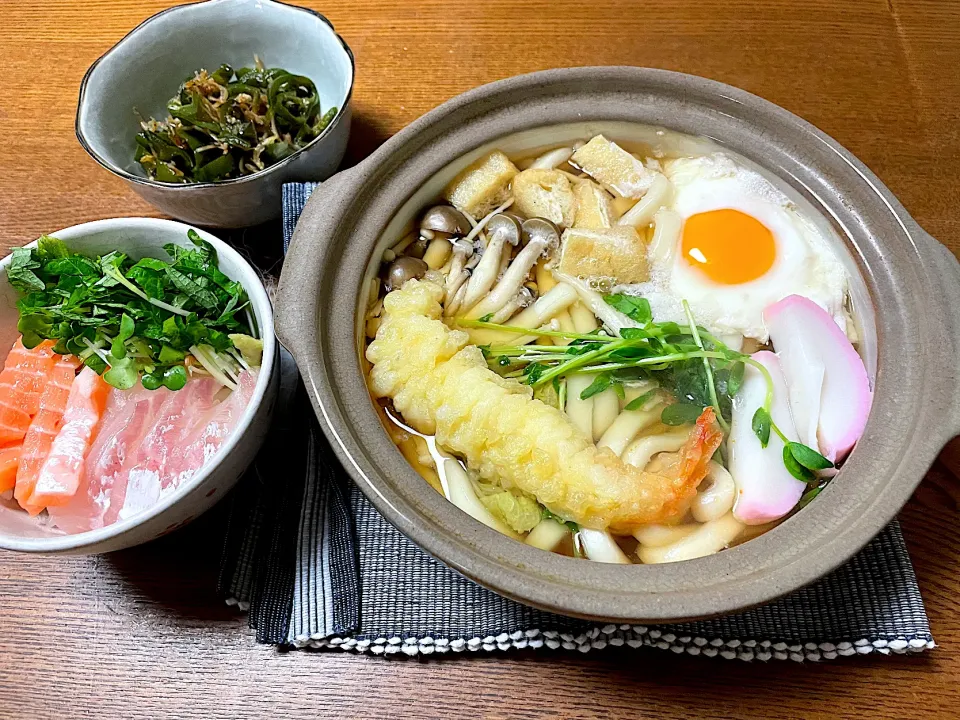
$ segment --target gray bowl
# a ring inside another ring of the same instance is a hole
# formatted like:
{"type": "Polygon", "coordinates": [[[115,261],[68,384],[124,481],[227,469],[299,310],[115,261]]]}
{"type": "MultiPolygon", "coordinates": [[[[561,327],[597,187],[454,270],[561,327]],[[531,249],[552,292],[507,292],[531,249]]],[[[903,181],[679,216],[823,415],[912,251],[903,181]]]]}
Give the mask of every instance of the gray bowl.
{"type": "MultiPolygon", "coordinates": [[[[110,525],[83,533],[63,534],[44,529],[11,501],[0,501],[0,548],[35,553],[90,554],[109,552],[142,544],[174,530],[193,520],[225,496],[252,461],[267,435],[279,387],[279,374],[276,370],[277,352],[270,301],[256,269],[231,247],[206,231],[194,228],[217,252],[221,270],[229,277],[242,283],[250,299],[249,319],[264,341],[264,353],[259,377],[249,404],[239,419],[233,432],[200,470],[148,509],[110,525]]],[[[151,218],[115,218],[85,223],[52,233],[72,249],[93,255],[119,250],[134,258],[150,257],[168,259],[164,244],[193,247],[186,236],[190,226],[168,220],[151,218]]],[[[12,254],[0,260],[0,348],[9,348],[17,337],[17,292],[5,281],[12,254]]]]}
{"type": "Polygon", "coordinates": [[[364,162],[329,181],[312,196],[302,216],[281,279],[276,315],[278,336],[296,357],[320,421],[343,465],[382,514],[429,553],[478,582],[506,596],[555,612],[599,620],[659,622],[709,617],[761,604],[815,581],[852,557],[897,514],[946,442],[960,431],[960,386],[957,381],[960,338],[960,265],[951,253],[922,230],[878,178],[839,144],[796,116],[753,95],[720,83],[667,71],[622,67],[555,70],[517,77],[475,89],[440,106],[393,137],[364,162]],[[837,477],[813,503],[763,536],[710,557],[664,565],[607,566],[550,554],[511,540],[467,516],[428,486],[403,458],[382,427],[367,392],[360,364],[362,307],[367,299],[366,285],[396,225],[412,215],[428,198],[415,190],[451,176],[484,149],[525,137],[530,145],[547,145],[575,129],[603,130],[624,122],[654,125],[712,138],[780,178],[837,229],[837,250],[852,269],[855,300],[864,325],[866,358],[875,382],[874,405],[865,434],[837,477]]]}
{"type": "Polygon", "coordinates": [[[75,131],[81,144],[100,165],[126,180],[137,193],[166,214],[189,223],[213,227],[243,227],[261,223],[280,215],[282,183],[300,180],[323,180],[335,172],[345,152],[351,120],[350,102],[355,72],[352,52],[326,18],[316,12],[270,0],[213,0],[164,10],[139,25],[91,66],[81,84],[75,131]],[[269,65],[310,77],[316,84],[323,110],[336,105],[340,112],[320,136],[294,154],[256,174],[226,181],[184,184],[159,183],[148,179],[134,158],[139,121],[135,109],[144,117],[166,118],[166,102],[175,94],[180,83],[200,67],[214,69],[225,62],[237,67],[250,66],[256,53],[269,65]]]}

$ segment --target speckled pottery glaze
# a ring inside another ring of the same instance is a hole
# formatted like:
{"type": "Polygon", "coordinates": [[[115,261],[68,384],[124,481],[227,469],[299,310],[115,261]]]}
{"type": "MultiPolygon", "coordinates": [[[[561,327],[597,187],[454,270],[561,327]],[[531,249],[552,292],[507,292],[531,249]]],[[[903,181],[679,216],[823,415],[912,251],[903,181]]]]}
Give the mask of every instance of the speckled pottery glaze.
{"type": "Polygon", "coordinates": [[[295,355],[324,431],[347,471],[384,516],[430,554],[488,588],[519,601],[559,613],[598,620],[660,622],[703,618],[741,610],[772,600],[820,578],[853,556],[898,513],[946,441],[960,432],[960,389],[957,384],[960,319],[960,267],[952,253],[922,230],[878,178],[839,144],[795,115],[742,90],[701,78],[654,69],[608,67],[554,70],[516,77],[474,89],[438,107],[393,137],[364,162],[330,180],[313,194],[303,213],[281,279],[276,318],[279,338],[295,355]],[[382,427],[369,397],[360,363],[362,311],[367,299],[367,285],[395,228],[415,215],[457,171],[491,147],[539,147],[604,130],[618,138],[624,122],[653,125],[707,138],[742,155],[782,181],[801,202],[809,204],[835,229],[837,253],[852,272],[851,294],[864,331],[862,348],[876,391],[867,431],[833,483],[809,506],[758,539],[705,558],[666,565],[603,565],[544,552],[514,541],[470,518],[429,487],[403,458],[382,427]]]}
{"type": "Polygon", "coordinates": [[[210,227],[243,227],[261,223],[280,216],[282,184],[290,181],[326,179],[336,171],[345,151],[351,123],[350,103],[355,71],[353,54],[325,17],[311,10],[269,0],[212,0],[167,9],[143,22],[93,64],[82,81],[75,130],[80,143],[101,166],[126,180],[132,189],[164,213],[189,223],[210,227]],[[173,184],[150,181],[134,158],[140,113],[143,117],[166,118],[166,103],[176,92],[178,85],[199,68],[215,68],[225,62],[236,68],[252,65],[255,53],[270,67],[280,67],[308,77],[315,82],[323,110],[336,105],[340,112],[318,138],[281,161],[253,175],[217,182],[173,184]]]}
{"type": "MultiPolygon", "coordinates": [[[[279,387],[279,375],[275,370],[278,347],[274,333],[271,303],[256,271],[240,254],[210,233],[193,228],[217,250],[220,269],[230,278],[240,281],[249,295],[252,320],[264,341],[264,352],[259,378],[250,402],[232,433],[203,468],[144,512],[96,530],[73,534],[55,533],[39,527],[36,519],[10,507],[14,501],[6,501],[0,509],[0,548],[35,553],[94,554],[118,550],[147,542],[185,525],[207,510],[227,494],[256,455],[268,431],[279,387]]],[[[168,243],[191,247],[187,234],[189,226],[173,221],[148,218],[117,218],[86,223],[52,233],[73,249],[88,254],[104,254],[117,249],[134,258],[151,257],[169,260],[163,246],[168,243]]],[[[12,255],[0,261],[0,347],[9,348],[17,336],[17,293],[5,280],[12,255]]]]}

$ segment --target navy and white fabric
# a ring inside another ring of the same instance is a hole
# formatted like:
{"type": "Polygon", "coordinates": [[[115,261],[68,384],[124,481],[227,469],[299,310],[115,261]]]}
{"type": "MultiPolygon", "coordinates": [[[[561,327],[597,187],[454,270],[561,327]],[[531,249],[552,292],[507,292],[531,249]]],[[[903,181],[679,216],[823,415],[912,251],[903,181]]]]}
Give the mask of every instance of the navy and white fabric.
{"type": "MultiPolygon", "coordinates": [[[[258,641],[289,647],[339,649],[383,655],[425,655],[540,647],[585,651],[613,646],[652,647],[675,652],[747,660],[819,660],[859,654],[917,652],[935,647],[919,590],[898,523],[894,522],[852,561],[823,580],[771,604],[736,615],[701,622],[653,626],[597,624],[543,612],[509,600],[480,587],[427,555],[390,525],[356,488],[333,455],[309,408],[292,359],[283,352],[281,398],[273,432],[259,458],[233,494],[219,585],[228,602],[247,610],[258,641]]],[[[284,249],[288,246],[298,216],[315,185],[304,183],[284,187],[284,249]]]]}

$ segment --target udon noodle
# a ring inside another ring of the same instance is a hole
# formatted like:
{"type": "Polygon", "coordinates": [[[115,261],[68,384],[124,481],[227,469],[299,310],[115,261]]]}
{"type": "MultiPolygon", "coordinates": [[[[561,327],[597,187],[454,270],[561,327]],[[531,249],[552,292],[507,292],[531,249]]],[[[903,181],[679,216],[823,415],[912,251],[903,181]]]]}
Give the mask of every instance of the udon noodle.
{"type": "Polygon", "coordinates": [[[473,518],[515,539],[548,551],[610,563],[659,563],[692,559],[721,551],[765,532],[819,494],[861,431],[870,402],[855,416],[839,411],[831,362],[799,368],[794,356],[843,355],[858,339],[847,296],[846,274],[815,226],[767,180],[725,153],[666,154],[599,135],[532,153],[490,152],[466,168],[383,255],[382,269],[371,285],[364,324],[370,388],[385,427],[407,461],[433,488],[473,518]],[[810,271],[782,274],[798,258],[810,271]]]}

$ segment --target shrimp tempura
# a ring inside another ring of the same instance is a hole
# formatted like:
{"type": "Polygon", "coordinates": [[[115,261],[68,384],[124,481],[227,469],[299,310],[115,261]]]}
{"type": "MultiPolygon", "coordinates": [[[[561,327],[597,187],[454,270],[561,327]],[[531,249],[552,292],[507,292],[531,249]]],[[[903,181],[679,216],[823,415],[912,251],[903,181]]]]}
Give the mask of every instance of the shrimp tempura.
{"type": "Polygon", "coordinates": [[[375,339],[367,349],[367,359],[372,363],[371,384],[375,396],[392,398],[395,407],[416,430],[436,436],[437,443],[458,454],[485,479],[499,478],[533,495],[553,513],[586,527],[624,533],[642,524],[668,522],[679,518],[686,510],[706,472],[707,464],[723,438],[711,409],[705,410],[679,453],[662,454],[648,471],[626,464],[608,448],[599,449],[557,409],[533,398],[530,387],[501,377],[489,369],[479,348],[469,344],[467,332],[449,329],[440,319],[443,288],[427,280],[412,280],[385,297],[382,322],[375,339]]]}

